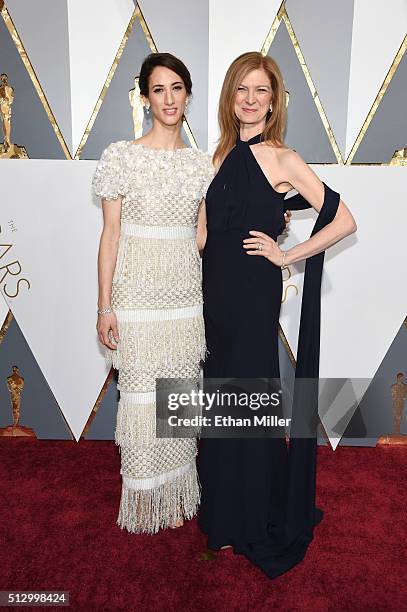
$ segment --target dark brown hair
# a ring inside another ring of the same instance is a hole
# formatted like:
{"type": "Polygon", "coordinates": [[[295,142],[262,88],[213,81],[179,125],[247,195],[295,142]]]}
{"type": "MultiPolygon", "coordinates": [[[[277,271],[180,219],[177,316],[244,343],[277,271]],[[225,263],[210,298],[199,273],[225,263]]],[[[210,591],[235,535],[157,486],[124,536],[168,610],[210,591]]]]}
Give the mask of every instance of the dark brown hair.
{"type": "Polygon", "coordinates": [[[139,78],[139,82],[140,92],[144,97],[148,97],[149,91],[149,80],[153,70],[157,67],[165,67],[176,73],[183,81],[188,95],[190,95],[192,91],[192,84],[190,72],[182,61],[170,53],[152,53],[144,59],[141,68],[139,78]]]}

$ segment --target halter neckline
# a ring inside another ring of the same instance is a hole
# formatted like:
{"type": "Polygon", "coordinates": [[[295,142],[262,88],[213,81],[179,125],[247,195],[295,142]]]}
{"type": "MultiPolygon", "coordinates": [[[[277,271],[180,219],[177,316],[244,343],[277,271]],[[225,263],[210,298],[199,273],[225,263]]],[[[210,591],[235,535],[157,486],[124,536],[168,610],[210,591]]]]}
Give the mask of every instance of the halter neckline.
{"type": "Polygon", "coordinates": [[[237,139],[237,144],[240,144],[250,146],[250,145],[260,143],[262,140],[262,132],[260,132],[260,133],[250,138],[249,140],[245,141],[241,140],[240,135],[240,133],[238,134],[237,139]]]}

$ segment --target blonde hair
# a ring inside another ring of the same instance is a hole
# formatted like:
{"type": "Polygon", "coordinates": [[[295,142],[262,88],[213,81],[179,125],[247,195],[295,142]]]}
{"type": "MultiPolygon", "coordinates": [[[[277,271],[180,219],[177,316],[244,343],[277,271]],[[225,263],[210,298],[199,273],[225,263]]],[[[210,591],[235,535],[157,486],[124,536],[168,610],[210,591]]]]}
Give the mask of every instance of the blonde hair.
{"type": "Polygon", "coordinates": [[[267,74],[271,84],[272,92],[272,112],[267,112],[265,128],[262,133],[263,140],[275,146],[280,147],[284,146],[284,132],[286,121],[286,94],[282,75],[276,62],[268,56],[264,56],[259,52],[248,52],[241,55],[234,60],[228,69],[224,80],[219,101],[218,118],[220,133],[218,144],[213,156],[214,164],[221,164],[230,151],[235,145],[240,129],[240,123],[235,113],[235,100],[238,87],[248,73],[257,69],[263,69],[267,74]]]}

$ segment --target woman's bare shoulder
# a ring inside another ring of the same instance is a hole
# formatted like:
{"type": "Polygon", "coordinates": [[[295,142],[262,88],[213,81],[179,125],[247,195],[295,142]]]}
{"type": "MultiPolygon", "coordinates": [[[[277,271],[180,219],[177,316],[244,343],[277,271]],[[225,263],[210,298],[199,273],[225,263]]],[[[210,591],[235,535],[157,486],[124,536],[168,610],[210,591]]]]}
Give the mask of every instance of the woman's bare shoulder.
{"type": "Polygon", "coordinates": [[[284,143],[278,143],[280,144],[273,143],[269,141],[265,141],[259,145],[265,153],[272,153],[276,156],[280,158],[293,156],[298,155],[297,151],[289,147],[284,143]]]}
{"type": "Polygon", "coordinates": [[[287,147],[276,148],[276,156],[278,161],[282,168],[294,170],[293,169],[299,170],[307,165],[299,153],[294,149],[287,147]]]}

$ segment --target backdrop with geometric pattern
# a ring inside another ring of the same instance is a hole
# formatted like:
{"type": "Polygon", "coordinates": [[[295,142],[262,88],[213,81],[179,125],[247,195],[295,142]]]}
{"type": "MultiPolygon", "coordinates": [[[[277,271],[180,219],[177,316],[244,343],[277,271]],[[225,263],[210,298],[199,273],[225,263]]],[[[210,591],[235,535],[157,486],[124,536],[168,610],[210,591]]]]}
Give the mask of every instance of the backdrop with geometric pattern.
{"type": "MultiPolygon", "coordinates": [[[[97,252],[102,223],[101,204],[91,193],[91,178],[102,150],[112,141],[135,139],[134,107],[130,95],[144,57],[150,52],[167,51],[179,56],[191,71],[194,91],[182,134],[188,145],[213,152],[218,135],[217,106],[223,77],[230,62],[244,51],[257,50],[274,58],[281,68],[289,101],[285,143],[296,150],[326,183],[339,192],[357,220],[358,232],[327,250],[323,279],[320,376],[359,380],[354,402],[350,405],[338,395],[334,413],[324,414],[320,443],[375,444],[378,437],[394,432],[394,385],[407,383],[407,285],[404,279],[406,265],[407,187],[407,0],[349,0],[345,3],[320,0],[251,0],[249,20],[246,3],[229,0],[178,0],[174,4],[155,0],[38,0],[33,4],[22,0],[0,0],[0,94],[2,130],[0,134],[0,327],[0,428],[3,434],[17,418],[22,434],[42,438],[113,439],[118,396],[115,371],[107,371],[96,331],[97,283],[97,252]],[[372,392],[375,377],[385,381],[380,394],[372,392]]],[[[280,360],[283,375],[291,376],[295,363],[304,266],[303,262],[285,269],[280,326],[280,360]]],[[[316,216],[313,210],[294,213],[284,249],[308,238],[316,216]]],[[[401,421],[401,434],[407,434],[407,410],[401,421]]],[[[148,118],[144,115],[142,131],[149,130],[148,118]]]]}

